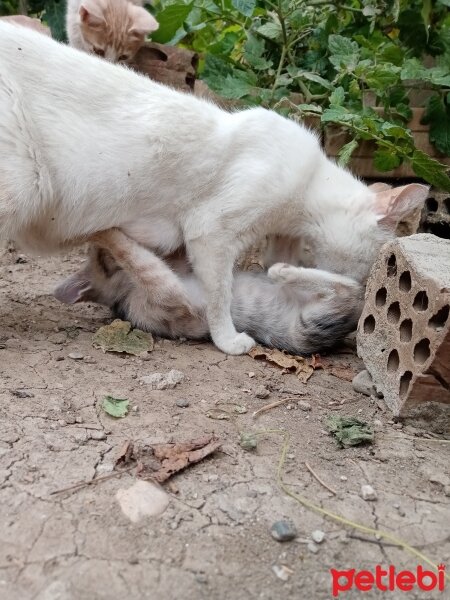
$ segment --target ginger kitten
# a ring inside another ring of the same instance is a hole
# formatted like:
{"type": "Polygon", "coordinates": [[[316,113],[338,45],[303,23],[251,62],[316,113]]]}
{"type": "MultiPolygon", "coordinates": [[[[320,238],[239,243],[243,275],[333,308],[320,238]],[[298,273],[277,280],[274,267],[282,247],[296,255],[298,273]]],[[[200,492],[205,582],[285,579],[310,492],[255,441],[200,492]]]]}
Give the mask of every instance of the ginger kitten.
{"type": "Polygon", "coordinates": [[[126,63],[132,60],[138,51],[143,45],[148,34],[158,29],[159,24],[151,14],[142,7],[143,1],[137,0],[68,0],[67,6],[66,25],[67,33],[70,45],[76,48],[102,57],[111,62],[121,62],[126,63]]]}

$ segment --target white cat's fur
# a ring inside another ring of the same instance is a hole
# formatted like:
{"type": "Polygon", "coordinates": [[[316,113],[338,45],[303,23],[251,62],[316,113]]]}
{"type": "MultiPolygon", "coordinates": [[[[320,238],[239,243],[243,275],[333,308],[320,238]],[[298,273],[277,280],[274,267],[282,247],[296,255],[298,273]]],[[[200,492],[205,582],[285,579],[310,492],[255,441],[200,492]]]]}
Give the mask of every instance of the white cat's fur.
{"type": "Polygon", "coordinates": [[[164,255],[185,244],[191,263],[206,292],[208,322],[214,343],[225,352],[236,354],[247,351],[254,343],[248,335],[236,332],[230,314],[232,271],[236,257],[250,244],[268,233],[301,239],[316,267],[348,275],[359,281],[364,281],[382,243],[392,235],[384,225],[423,202],[428,189],[420,184],[377,193],[326,158],[314,133],[276,113],[258,108],[230,114],[204,100],[169,89],[135,73],[60,44],[30,30],[0,22],[0,235],[37,252],[53,252],[82,241],[97,231],[119,226],[129,236],[164,255]]]}

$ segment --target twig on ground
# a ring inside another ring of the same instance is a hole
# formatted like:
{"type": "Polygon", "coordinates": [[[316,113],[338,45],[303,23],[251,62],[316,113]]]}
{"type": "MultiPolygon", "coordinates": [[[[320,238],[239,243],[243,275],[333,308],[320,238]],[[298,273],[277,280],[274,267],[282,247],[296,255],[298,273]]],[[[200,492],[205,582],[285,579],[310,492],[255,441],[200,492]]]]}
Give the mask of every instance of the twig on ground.
{"type": "Polygon", "coordinates": [[[309,464],[309,463],[305,461],[305,465],[307,469],[316,480],[326,489],[331,493],[334,495],[337,495],[337,492],[325,483],[319,476],[312,468],[309,464]]]}
{"type": "Polygon", "coordinates": [[[296,399],[294,398],[288,397],[290,398],[286,398],[276,401],[275,401],[262,407],[254,412],[253,412],[252,416],[253,418],[257,418],[262,413],[277,407],[290,401],[296,401],[296,399]]]}
{"type": "Polygon", "coordinates": [[[80,482],[71,486],[58,490],[56,490],[50,493],[51,496],[57,495],[72,491],[77,491],[80,489],[101,483],[107,480],[112,479],[121,475],[129,472],[136,468],[136,464],[132,466],[120,471],[114,472],[110,474],[87,481],[80,482]]]}

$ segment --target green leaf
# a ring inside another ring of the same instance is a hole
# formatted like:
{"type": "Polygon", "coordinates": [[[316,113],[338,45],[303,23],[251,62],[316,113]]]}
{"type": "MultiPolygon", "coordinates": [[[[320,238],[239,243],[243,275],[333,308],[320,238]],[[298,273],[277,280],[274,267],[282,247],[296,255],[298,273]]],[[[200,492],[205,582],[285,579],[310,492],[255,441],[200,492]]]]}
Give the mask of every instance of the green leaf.
{"type": "Polygon", "coordinates": [[[338,164],[343,167],[347,165],[350,160],[353,153],[358,146],[358,142],[355,138],[341,148],[338,154],[338,164]]]}
{"type": "Polygon", "coordinates": [[[329,98],[330,105],[342,106],[345,100],[345,92],[344,88],[340,86],[335,89],[331,94],[329,98]]]}
{"type": "Polygon", "coordinates": [[[367,73],[365,79],[367,84],[371,89],[378,90],[385,92],[387,88],[394,85],[398,81],[400,69],[401,68],[394,65],[384,65],[376,66],[367,73]]]}
{"type": "Polygon", "coordinates": [[[387,121],[381,125],[381,130],[383,134],[389,137],[393,137],[399,139],[412,139],[412,136],[409,130],[399,125],[394,124],[387,121]]]}
{"type": "Polygon", "coordinates": [[[321,118],[321,122],[324,123],[333,122],[337,123],[344,122],[351,122],[355,116],[342,106],[337,106],[333,105],[329,108],[324,110],[321,118]]]}
{"type": "Polygon", "coordinates": [[[331,90],[332,88],[332,84],[328,81],[315,73],[313,73],[306,71],[299,71],[298,73],[298,77],[314,82],[319,84],[326,89],[331,90]]]}
{"type": "Polygon", "coordinates": [[[129,399],[119,399],[108,395],[103,399],[102,406],[103,409],[106,413],[115,418],[121,418],[126,416],[128,412],[129,406],[129,399]]]}
{"type": "Polygon", "coordinates": [[[359,61],[359,48],[358,44],[347,37],[335,34],[331,34],[328,39],[328,46],[330,53],[329,61],[338,69],[344,68],[348,72],[353,71],[359,61]]]}
{"type": "Polygon", "coordinates": [[[256,0],[232,0],[232,4],[237,11],[247,17],[251,17],[253,13],[256,6],[256,0]]]}
{"type": "Polygon", "coordinates": [[[257,33],[266,38],[273,40],[277,40],[282,37],[282,33],[281,24],[273,22],[269,22],[261,26],[256,29],[257,33]]]}
{"type": "Polygon", "coordinates": [[[92,343],[94,347],[102,349],[105,352],[110,352],[125,353],[138,356],[152,351],[154,344],[151,334],[142,331],[138,329],[132,329],[129,322],[116,319],[110,324],[99,328],[93,337],[92,343]]]}
{"type": "Polygon", "coordinates": [[[244,60],[255,69],[259,71],[269,69],[273,64],[273,62],[268,60],[263,56],[265,49],[265,40],[256,36],[251,33],[248,33],[247,41],[244,46],[244,60]]]}
{"type": "Polygon", "coordinates": [[[450,179],[447,173],[449,167],[432,158],[420,150],[415,150],[410,160],[413,169],[415,173],[429,183],[444,191],[450,192],[450,179]]]}
{"type": "Polygon", "coordinates": [[[434,144],[438,151],[447,156],[450,156],[450,105],[444,102],[444,99],[437,95],[433,95],[429,100],[423,122],[430,125],[429,133],[430,141],[434,144]]]}
{"type": "Polygon", "coordinates": [[[47,23],[51,30],[53,38],[59,41],[66,42],[66,35],[65,12],[66,5],[64,0],[47,0],[45,3],[45,9],[43,17],[47,23]]]}
{"type": "Polygon", "coordinates": [[[175,36],[192,10],[193,2],[188,4],[180,3],[168,5],[155,15],[159,23],[159,28],[152,33],[152,41],[163,44],[171,41],[175,36]]]}
{"type": "Polygon", "coordinates": [[[377,170],[382,172],[389,171],[394,169],[400,165],[402,161],[400,156],[393,150],[388,150],[385,149],[381,150],[375,150],[373,157],[373,161],[374,165],[377,170]]]}
{"type": "Polygon", "coordinates": [[[241,77],[236,70],[234,75],[227,75],[215,89],[219,94],[228,99],[240,99],[250,94],[254,91],[255,87],[245,76],[245,72],[241,77]]]}
{"type": "Polygon", "coordinates": [[[405,61],[400,75],[402,80],[411,80],[418,79],[422,78],[426,71],[426,70],[422,63],[416,58],[412,58],[405,61]]]}

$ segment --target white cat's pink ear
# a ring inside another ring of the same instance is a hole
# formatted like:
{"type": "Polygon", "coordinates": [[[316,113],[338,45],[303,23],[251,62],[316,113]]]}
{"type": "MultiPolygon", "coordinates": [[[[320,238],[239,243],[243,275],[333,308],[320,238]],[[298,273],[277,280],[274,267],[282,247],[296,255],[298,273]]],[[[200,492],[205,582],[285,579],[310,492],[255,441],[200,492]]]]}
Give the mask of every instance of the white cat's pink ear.
{"type": "Polygon", "coordinates": [[[141,7],[136,6],[132,6],[132,12],[133,24],[128,33],[132,36],[138,37],[140,38],[145,37],[152,32],[157,30],[159,26],[158,21],[145,9],[141,7]]]}
{"type": "Polygon", "coordinates": [[[79,15],[82,23],[92,28],[102,28],[105,24],[105,20],[103,12],[103,8],[101,0],[83,0],[80,6],[79,11],[79,15]]]}
{"type": "Polygon", "coordinates": [[[383,182],[376,182],[368,186],[370,190],[375,191],[373,192],[378,193],[387,190],[392,189],[392,186],[383,182]]]}
{"type": "Polygon", "coordinates": [[[90,284],[83,275],[82,270],[64,280],[61,284],[57,286],[53,292],[53,296],[62,303],[69,304],[75,304],[75,303],[89,300],[89,293],[91,289],[91,285],[90,284]]]}
{"type": "Polygon", "coordinates": [[[396,188],[389,189],[376,193],[375,200],[375,210],[377,217],[379,223],[392,229],[394,229],[402,218],[423,205],[429,193],[429,187],[421,184],[410,184],[396,188]]]}

